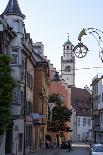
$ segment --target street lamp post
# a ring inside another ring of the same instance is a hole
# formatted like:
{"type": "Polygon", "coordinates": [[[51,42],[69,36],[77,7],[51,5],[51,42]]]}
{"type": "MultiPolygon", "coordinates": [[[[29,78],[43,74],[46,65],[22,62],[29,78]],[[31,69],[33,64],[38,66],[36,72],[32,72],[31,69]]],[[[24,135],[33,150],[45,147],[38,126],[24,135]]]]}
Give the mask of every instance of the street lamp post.
{"type": "Polygon", "coordinates": [[[103,38],[103,31],[100,30],[95,28],[90,28],[84,29],[83,27],[83,29],[79,34],[78,39],[79,41],[78,46],[77,44],[74,48],[74,53],[76,57],[81,58],[85,57],[88,51],[89,51],[87,47],[83,44],[82,39],[83,36],[89,34],[91,34],[96,40],[98,44],[99,48],[99,56],[102,62],[103,62],[103,50],[102,45],[103,41],[102,36],[103,38]]]}

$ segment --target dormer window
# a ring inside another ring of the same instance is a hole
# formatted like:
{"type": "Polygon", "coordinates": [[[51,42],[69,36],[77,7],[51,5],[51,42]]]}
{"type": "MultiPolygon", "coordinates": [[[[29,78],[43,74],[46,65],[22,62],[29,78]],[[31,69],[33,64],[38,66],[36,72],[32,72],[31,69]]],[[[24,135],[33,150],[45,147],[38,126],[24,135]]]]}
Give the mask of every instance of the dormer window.
{"type": "Polygon", "coordinates": [[[16,32],[18,32],[22,33],[22,21],[18,20],[19,19],[14,19],[13,22],[13,30],[16,32]]]}

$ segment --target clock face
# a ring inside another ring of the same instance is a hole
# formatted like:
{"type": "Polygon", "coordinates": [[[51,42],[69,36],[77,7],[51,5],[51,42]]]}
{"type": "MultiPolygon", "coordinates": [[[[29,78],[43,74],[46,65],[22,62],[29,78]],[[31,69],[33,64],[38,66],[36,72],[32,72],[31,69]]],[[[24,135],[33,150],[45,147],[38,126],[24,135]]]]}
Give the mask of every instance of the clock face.
{"type": "Polygon", "coordinates": [[[71,70],[71,66],[66,66],[65,69],[66,72],[70,72],[71,70]]]}

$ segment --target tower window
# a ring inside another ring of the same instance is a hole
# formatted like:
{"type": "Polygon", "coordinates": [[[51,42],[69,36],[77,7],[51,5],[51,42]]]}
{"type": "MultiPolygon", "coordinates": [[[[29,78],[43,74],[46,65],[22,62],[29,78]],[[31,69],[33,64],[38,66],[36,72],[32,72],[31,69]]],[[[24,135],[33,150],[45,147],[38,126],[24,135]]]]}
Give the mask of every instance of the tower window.
{"type": "Polygon", "coordinates": [[[72,46],[70,46],[70,50],[72,50],[72,46]]]}
{"type": "Polygon", "coordinates": [[[15,19],[13,21],[13,29],[15,32],[19,32],[22,33],[23,29],[22,31],[22,21],[15,19]]]}
{"type": "Polygon", "coordinates": [[[64,50],[68,49],[67,48],[67,46],[64,46],[64,50]]]}
{"type": "Polygon", "coordinates": [[[69,49],[69,46],[67,46],[67,49],[69,49]]]}

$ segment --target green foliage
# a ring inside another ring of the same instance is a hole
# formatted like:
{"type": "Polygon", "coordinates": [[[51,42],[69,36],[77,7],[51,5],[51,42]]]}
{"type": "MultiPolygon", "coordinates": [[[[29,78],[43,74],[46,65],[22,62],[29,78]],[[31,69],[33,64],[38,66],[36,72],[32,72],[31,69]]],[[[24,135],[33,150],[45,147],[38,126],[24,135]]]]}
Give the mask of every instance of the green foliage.
{"type": "Polygon", "coordinates": [[[6,130],[8,125],[9,125],[11,118],[11,108],[12,96],[12,92],[16,85],[16,81],[14,79],[11,74],[12,70],[10,66],[10,57],[5,55],[0,55],[0,135],[3,135],[6,130]]]}
{"type": "Polygon", "coordinates": [[[50,94],[49,97],[49,103],[55,103],[57,105],[61,105],[62,103],[62,101],[59,94],[50,94]]]}
{"type": "MultiPolygon", "coordinates": [[[[53,132],[60,132],[58,131],[65,132],[63,131],[69,132],[70,130],[71,129],[67,126],[67,122],[70,122],[71,114],[72,114],[71,110],[66,107],[62,105],[62,101],[59,94],[54,94],[50,96],[49,101],[50,102],[55,103],[55,106],[52,110],[52,121],[50,122],[48,122],[48,130],[51,130],[53,132]]],[[[50,113],[50,109],[49,112],[50,113]]],[[[48,115],[50,116],[50,114],[48,115]]]]}

